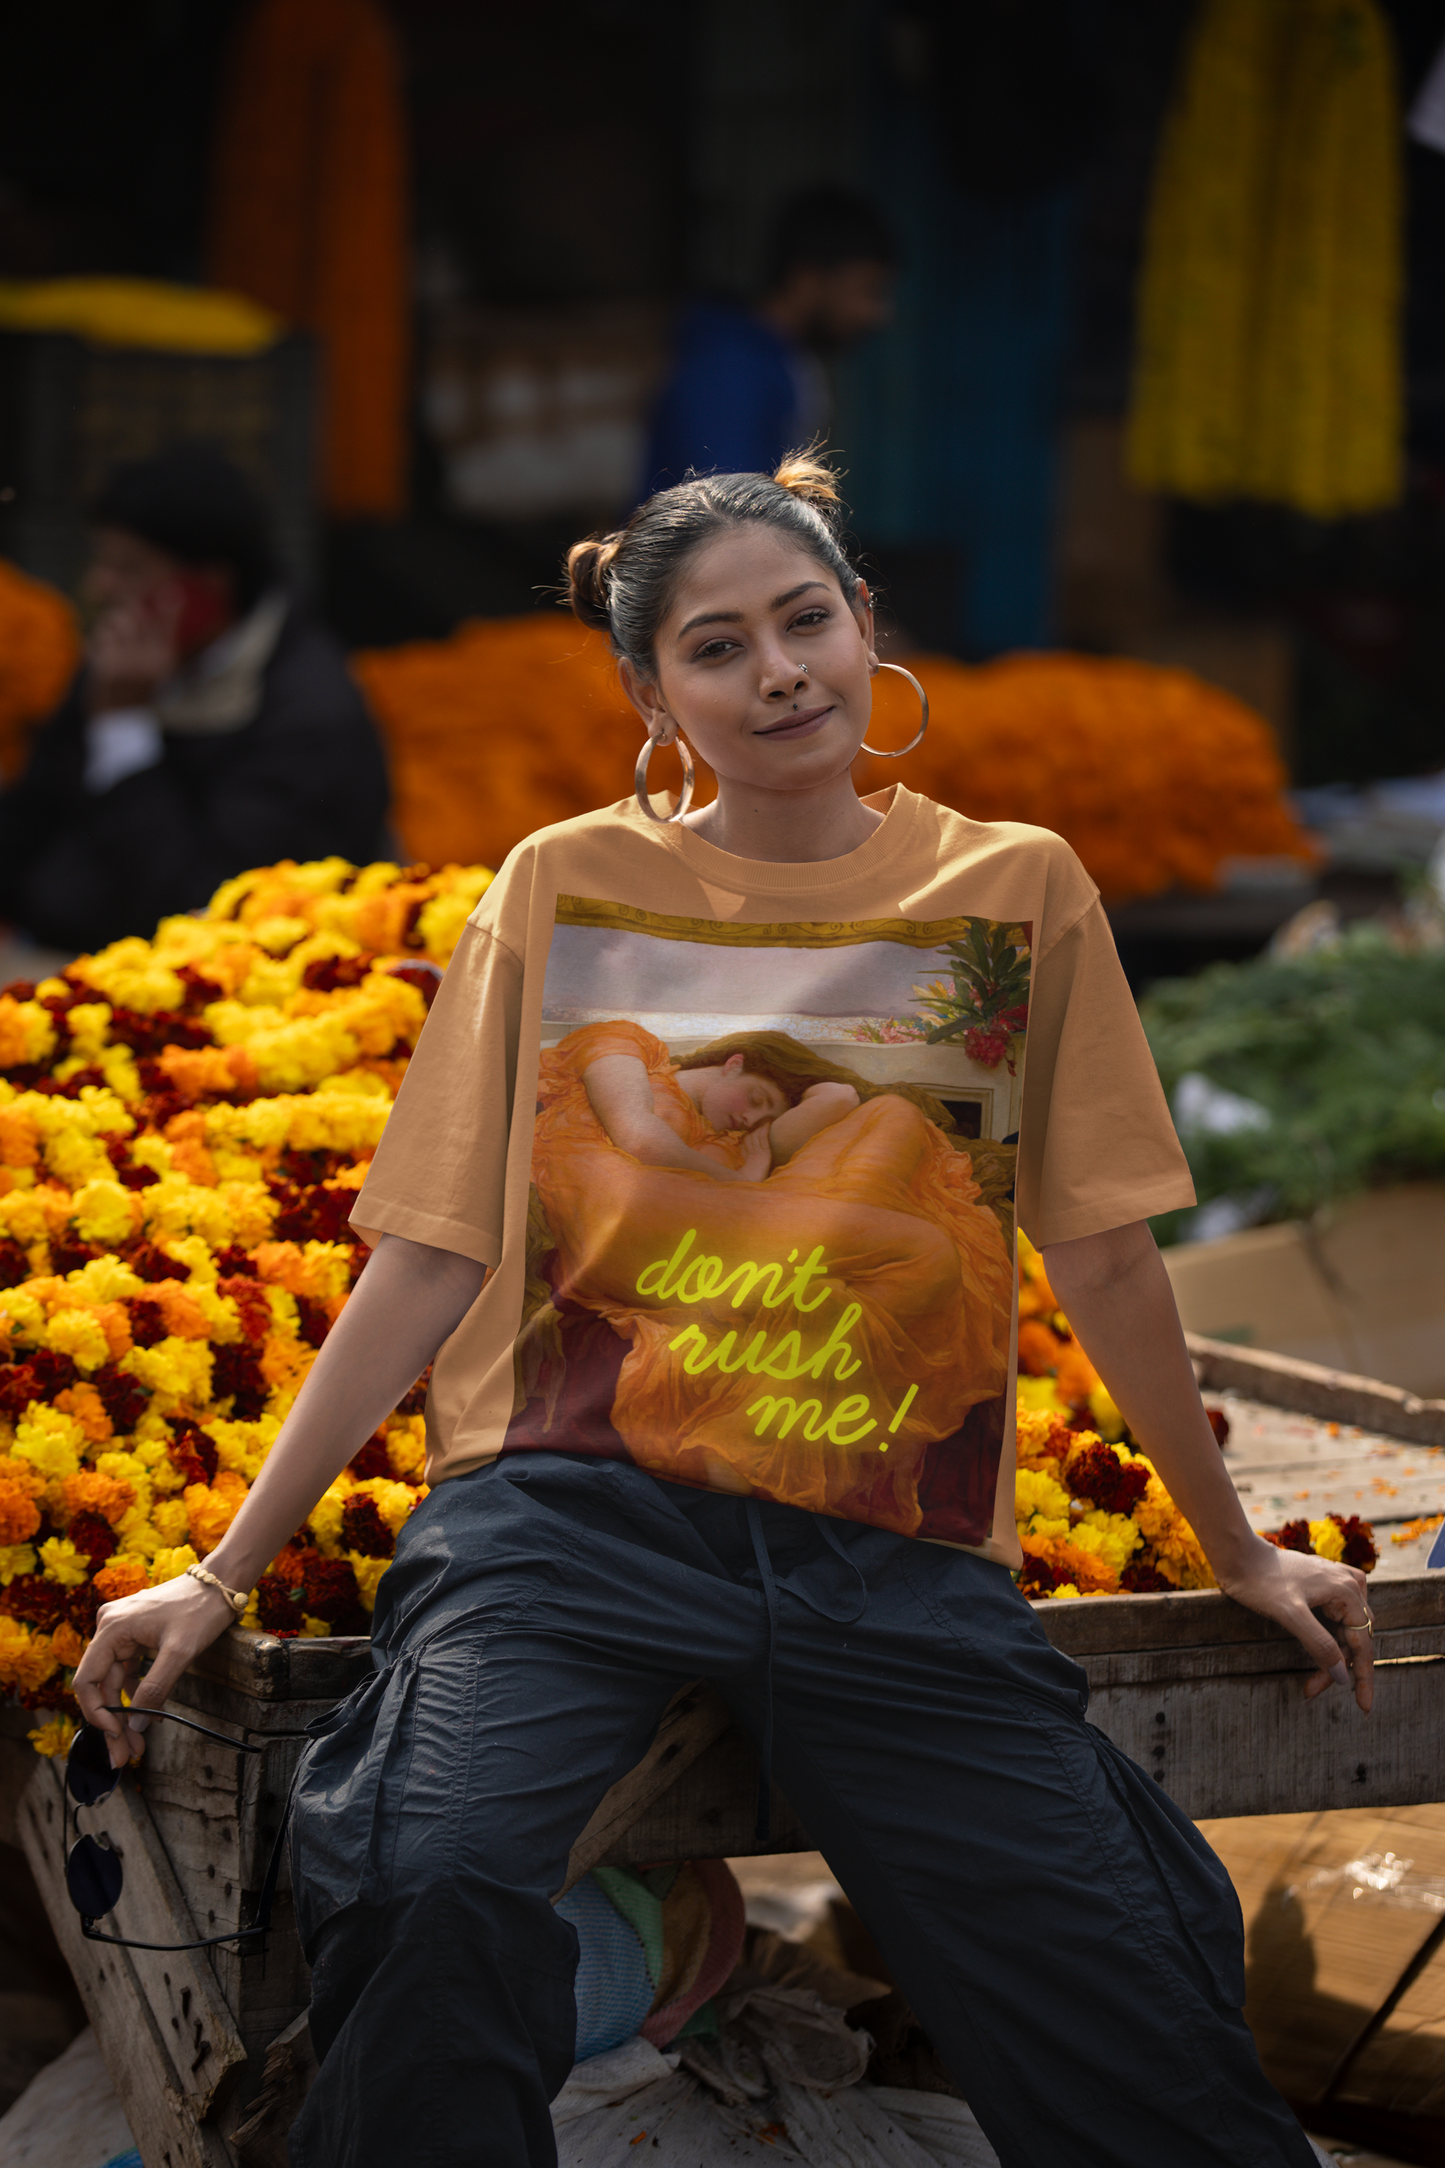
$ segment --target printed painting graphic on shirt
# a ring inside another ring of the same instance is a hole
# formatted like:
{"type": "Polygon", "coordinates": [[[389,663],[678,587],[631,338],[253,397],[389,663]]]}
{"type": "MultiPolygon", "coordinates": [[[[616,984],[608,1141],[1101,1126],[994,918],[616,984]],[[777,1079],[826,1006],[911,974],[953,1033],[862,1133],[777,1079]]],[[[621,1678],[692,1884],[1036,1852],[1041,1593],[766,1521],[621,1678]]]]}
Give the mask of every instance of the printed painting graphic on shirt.
{"type": "Polygon", "coordinates": [[[614,903],[560,897],[545,979],[526,1290],[516,1357],[516,1399],[504,1449],[545,1448],[627,1459],[661,1476],[972,1546],[989,1539],[1003,1427],[1014,1285],[1012,1195],[1030,975],[1030,927],[978,919],[758,925],[665,917],[614,903]]]}

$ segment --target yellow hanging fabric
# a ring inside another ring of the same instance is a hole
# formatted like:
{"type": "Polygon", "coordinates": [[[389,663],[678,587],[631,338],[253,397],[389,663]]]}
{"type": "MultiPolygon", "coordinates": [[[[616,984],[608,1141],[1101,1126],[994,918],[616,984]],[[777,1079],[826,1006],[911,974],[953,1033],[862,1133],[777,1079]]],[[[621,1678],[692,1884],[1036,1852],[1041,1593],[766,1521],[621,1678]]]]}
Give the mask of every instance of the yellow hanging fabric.
{"type": "Polygon", "coordinates": [[[1145,487],[1206,501],[1242,496],[1285,504],[1322,519],[1373,510],[1397,501],[1402,485],[1401,292],[1401,129],[1388,28],[1374,0],[1206,0],[1195,27],[1179,94],[1166,125],[1156,174],[1142,283],[1129,441],[1130,472],[1145,487]]]}

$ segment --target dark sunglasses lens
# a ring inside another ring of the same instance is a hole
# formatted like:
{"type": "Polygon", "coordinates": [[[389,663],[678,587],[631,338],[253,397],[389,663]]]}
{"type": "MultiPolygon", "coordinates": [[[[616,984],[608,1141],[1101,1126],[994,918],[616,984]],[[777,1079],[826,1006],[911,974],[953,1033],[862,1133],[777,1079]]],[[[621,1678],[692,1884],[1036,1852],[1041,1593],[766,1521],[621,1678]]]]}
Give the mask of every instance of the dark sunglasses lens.
{"type": "Polygon", "coordinates": [[[95,1804],[108,1796],[117,1783],[120,1772],[112,1767],[109,1757],[108,1736],[97,1727],[87,1724],[81,1726],[71,1743],[67,1760],[67,1788],[79,1805],[95,1804]]]}
{"type": "Polygon", "coordinates": [[[119,1898],[123,1884],[123,1870],[118,1854],[100,1845],[92,1836],[84,1835],[79,1838],[68,1855],[66,1866],[66,1883],[72,1904],[85,1918],[96,1919],[109,1913],[119,1898]]]}

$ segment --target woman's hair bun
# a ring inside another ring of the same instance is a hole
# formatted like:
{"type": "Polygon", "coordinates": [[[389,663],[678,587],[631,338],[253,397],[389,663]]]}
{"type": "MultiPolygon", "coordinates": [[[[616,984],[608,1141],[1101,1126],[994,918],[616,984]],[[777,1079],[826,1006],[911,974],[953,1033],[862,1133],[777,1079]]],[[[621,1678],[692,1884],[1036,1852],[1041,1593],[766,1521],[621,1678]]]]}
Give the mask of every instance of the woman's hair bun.
{"type": "Polygon", "coordinates": [[[589,538],[569,548],[566,561],[567,594],[571,609],[583,624],[606,631],[611,629],[609,573],[623,538],[619,531],[606,536],[589,538]]]}
{"type": "Polygon", "coordinates": [[[786,454],[772,478],[775,484],[823,512],[825,516],[841,504],[837,475],[817,446],[786,454]]]}

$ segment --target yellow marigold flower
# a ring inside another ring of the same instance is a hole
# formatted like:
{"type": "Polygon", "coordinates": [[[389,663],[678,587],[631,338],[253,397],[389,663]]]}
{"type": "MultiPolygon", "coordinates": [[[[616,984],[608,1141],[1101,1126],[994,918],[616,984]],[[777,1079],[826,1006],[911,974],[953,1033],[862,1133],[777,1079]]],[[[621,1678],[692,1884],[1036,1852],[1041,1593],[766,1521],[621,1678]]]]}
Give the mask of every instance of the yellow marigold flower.
{"type": "Polygon", "coordinates": [[[129,1107],[138,1104],[145,1095],[134,1053],[128,1046],[116,1043],[103,1048],[97,1058],[97,1063],[105,1078],[108,1088],[129,1107]]]}
{"type": "Polygon", "coordinates": [[[85,1180],[74,1196],[74,1218],[77,1231],[83,1240],[100,1245],[113,1246],[128,1240],[137,1230],[141,1214],[136,1195],[108,1176],[85,1180]]]}
{"type": "MultiPolygon", "coordinates": [[[[152,1511],[152,1522],[163,1546],[172,1546],[185,1542],[190,1532],[190,1509],[184,1494],[180,1497],[165,1498],[156,1503],[152,1511]]],[[[201,1486],[188,1486],[195,1489],[201,1486]]]]}
{"type": "Polygon", "coordinates": [[[368,1556],[352,1551],[345,1554],[354,1569],[362,1606],[369,1614],[373,1611],[378,1583],[392,1562],[390,1559],[368,1556]]]}
{"type": "Polygon", "coordinates": [[[79,1469],[86,1440],[83,1429],[74,1417],[40,1402],[31,1402],[15,1428],[14,1455],[31,1463],[41,1474],[53,1480],[62,1480],[79,1469]]]}
{"type": "Polygon", "coordinates": [[[308,1518],[308,1525],[318,1548],[328,1557],[339,1556],[342,1514],[345,1502],[355,1487],[353,1479],[343,1472],[318,1501],[308,1518]]]}
{"type": "Polygon", "coordinates": [[[326,1621],[309,1614],[303,1614],[299,1632],[301,1637],[312,1638],[330,1637],[333,1632],[331,1625],[326,1621]]]}
{"type": "Polygon", "coordinates": [[[181,1404],[200,1409],[210,1400],[213,1359],[209,1345],[203,1340],[183,1340],[171,1334],[148,1349],[132,1348],[121,1367],[171,1406],[181,1404]]]}
{"type": "Polygon", "coordinates": [[[149,942],[137,936],[114,942],[94,956],[80,956],[72,967],[75,977],[104,996],[108,1002],[149,1015],[182,1007],[185,990],[176,973],[157,959],[149,942]]]}
{"type": "Polygon", "coordinates": [[[228,1185],[227,1191],[191,1181],[179,1171],[172,1171],[138,1194],[144,1226],[152,1238],[159,1233],[173,1237],[200,1236],[211,1249],[224,1247],[240,1237],[229,1206],[229,1191],[240,1185],[228,1185]]]}
{"type": "Polygon", "coordinates": [[[43,1576],[66,1588],[81,1586],[88,1577],[90,1560],[88,1554],[81,1553],[68,1538],[51,1537],[38,1547],[43,1576]]]}
{"type": "Polygon", "coordinates": [[[254,1421],[212,1419],[204,1426],[215,1444],[219,1468],[232,1470],[251,1483],[259,1472],[281,1426],[274,1416],[264,1415],[254,1421]]]}
{"type": "Polygon", "coordinates": [[[1134,1458],[1151,1467],[1150,1486],[1133,1515],[1155,1553],[1155,1563],[1161,1575],[1179,1588],[1214,1587],[1217,1583],[1193,1528],[1184,1518],[1145,1456],[1139,1455],[1134,1458]]]}
{"type": "Polygon", "coordinates": [[[1131,1516],[1096,1509],[1087,1513],[1071,1530],[1070,1540],[1080,1548],[1091,1551],[1111,1565],[1116,1573],[1120,1573],[1143,1540],[1142,1530],[1131,1516]]]}
{"type": "Polygon", "coordinates": [[[75,1004],[67,1013],[66,1021],[70,1034],[71,1051],[86,1063],[94,1062],[106,1043],[112,1012],[110,1005],[102,1001],[75,1004]]]}
{"type": "MultiPolygon", "coordinates": [[[[31,1189],[12,1190],[0,1199],[0,1232],[28,1250],[48,1239],[51,1229],[51,1209],[63,1196],[64,1216],[60,1220],[61,1227],[69,1213],[70,1201],[67,1193],[57,1193],[47,1185],[31,1189]]],[[[35,1309],[35,1300],[22,1286],[0,1291],[0,1307],[13,1317],[22,1308],[35,1309]]]]}
{"type": "Polygon", "coordinates": [[[27,1738],[37,1753],[52,1758],[67,1756],[78,1726],[73,1718],[63,1714],[52,1718],[27,1733],[27,1738]]]}
{"type": "MultiPolygon", "coordinates": [[[[44,1154],[46,1166],[54,1177],[73,1193],[81,1190],[94,1181],[116,1191],[128,1201],[129,1193],[111,1179],[110,1162],[103,1146],[93,1132],[76,1127],[67,1127],[52,1134],[47,1140],[44,1154]]],[[[127,1213],[125,1232],[130,1233],[131,1221],[127,1213]]],[[[85,1234],[85,1239],[106,1239],[85,1234]]],[[[120,1234],[108,1238],[113,1240],[124,1239],[120,1234]]]]}
{"type": "Polygon", "coordinates": [[[1070,1405],[1060,1392],[1056,1378],[1052,1376],[1033,1376],[1019,1375],[1017,1382],[1017,1398],[1019,1409],[1067,1418],[1071,1412],[1070,1405]]]}
{"type": "Polygon", "coordinates": [[[194,1549],[188,1543],[172,1548],[163,1548],[157,1551],[151,1561],[150,1585],[158,1586],[184,1574],[189,1566],[200,1562],[194,1549]]]}
{"type": "Polygon", "coordinates": [[[418,919],[417,930],[429,959],[445,967],[468,919],[494,877],[486,868],[467,868],[457,886],[434,897],[424,905],[418,919]]]}
{"type": "Polygon", "coordinates": [[[75,1290],[77,1296],[87,1303],[100,1304],[124,1300],[132,1296],[149,1294],[149,1287],[131,1267],[112,1254],[91,1261],[66,1276],[66,1284],[75,1290]]]}
{"type": "Polygon", "coordinates": [[[1099,1435],[1105,1442],[1118,1443],[1123,1439],[1126,1427],[1124,1417],[1103,1383],[1099,1382],[1092,1387],[1088,1395],[1088,1405],[1099,1435]]]}
{"type": "Polygon", "coordinates": [[[1066,1583],[1059,1586],[1052,1591],[1050,1600],[1056,1601],[1073,1598],[1078,1598],[1082,1595],[1079,1587],[1066,1583]]]}
{"type": "Polygon", "coordinates": [[[395,1476],[401,1481],[413,1484],[420,1483],[426,1459],[425,1418],[421,1415],[391,1418],[384,1426],[388,1460],[395,1476]]]}
{"type": "Polygon", "coordinates": [[[101,1322],[90,1309],[75,1307],[56,1310],[47,1329],[46,1342],[51,1349],[71,1356],[83,1372],[92,1372],[110,1361],[110,1347],[101,1322]]]}
{"type": "Polygon", "coordinates": [[[278,1208],[276,1201],[263,1186],[251,1181],[228,1179],[219,1183],[216,1195],[227,1216],[230,1232],[226,1238],[249,1250],[266,1239],[270,1233],[278,1208]]]}
{"type": "Polygon", "coordinates": [[[0,1545],[0,1586],[8,1586],[15,1577],[34,1574],[37,1566],[37,1557],[34,1548],[26,1542],[0,1545]]]}
{"type": "Polygon", "coordinates": [[[1069,1494],[1053,1476],[1041,1470],[1018,1468],[1015,1477],[1016,1519],[1027,1522],[1032,1515],[1039,1514],[1068,1523],[1070,1502],[1069,1494]]]}
{"type": "MultiPolygon", "coordinates": [[[[43,1306],[31,1290],[23,1286],[0,1290],[0,1327],[11,1342],[35,1345],[42,1339],[46,1328],[46,1314],[43,1306]]],[[[0,1232],[13,1234],[13,1227],[6,1227],[3,1207],[14,1199],[0,1197],[0,1232]]]]}
{"type": "Polygon", "coordinates": [[[36,999],[18,1002],[8,994],[0,997],[0,1068],[48,1062],[54,1054],[57,1041],[54,1025],[49,1014],[36,999]]]}
{"type": "Polygon", "coordinates": [[[1345,1539],[1342,1530],[1332,1517],[1319,1520],[1312,1520],[1308,1523],[1312,1547],[1317,1556],[1330,1560],[1339,1561],[1343,1556],[1345,1539]]]}

